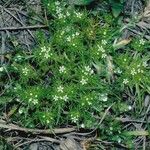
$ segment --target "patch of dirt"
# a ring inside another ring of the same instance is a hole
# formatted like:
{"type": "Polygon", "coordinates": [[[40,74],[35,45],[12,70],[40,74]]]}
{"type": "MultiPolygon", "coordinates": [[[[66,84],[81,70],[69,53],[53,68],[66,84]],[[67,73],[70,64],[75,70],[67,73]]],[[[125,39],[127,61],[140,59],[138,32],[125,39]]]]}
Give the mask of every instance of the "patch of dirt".
{"type": "Polygon", "coordinates": [[[36,31],[40,29],[45,29],[48,27],[42,22],[46,22],[44,17],[42,15],[44,14],[44,10],[42,10],[40,0],[12,0],[6,1],[0,1],[0,39],[3,39],[0,41],[1,49],[0,54],[3,54],[18,48],[28,50],[28,51],[32,49],[32,48],[36,43],[35,34],[36,36],[36,31]]]}

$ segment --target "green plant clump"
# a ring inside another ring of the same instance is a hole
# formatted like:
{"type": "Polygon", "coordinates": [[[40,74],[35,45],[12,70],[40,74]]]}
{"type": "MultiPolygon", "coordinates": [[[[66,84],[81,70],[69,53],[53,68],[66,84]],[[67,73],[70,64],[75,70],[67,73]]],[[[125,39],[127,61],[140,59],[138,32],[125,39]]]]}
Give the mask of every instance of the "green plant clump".
{"type": "MultiPolygon", "coordinates": [[[[122,116],[126,113],[130,114],[134,108],[132,108],[132,102],[126,100],[123,95],[133,88],[137,99],[135,105],[143,106],[142,93],[148,93],[150,89],[148,85],[150,85],[148,63],[149,60],[146,49],[148,48],[149,42],[143,39],[137,39],[120,49],[115,49],[113,46],[114,40],[120,36],[119,27],[114,20],[113,22],[105,20],[107,14],[103,15],[93,16],[85,9],[81,10],[64,2],[56,1],[50,1],[49,3],[45,3],[50,18],[49,25],[51,36],[46,38],[39,32],[37,36],[39,41],[39,45],[32,52],[26,53],[19,49],[13,53],[9,64],[0,66],[0,81],[1,91],[4,92],[0,99],[0,105],[2,109],[2,102],[11,103],[15,109],[15,113],[13,113],[11,117],[13,121],[17,121],[19,125],[32,128],[36,127],[39,128],[48,128],[61,127],[69,124],[77,126],[79,128],[84,128],[93,129],[98,127],[103,139],[108,139],[119,142],[125,141],[127,145],[128,141],[126,141],[126,137],[123,133],[122,124],[114,118],[122,116]],[[111,106],[109,113],[105,117],[101,125],[99,125],[100,118],[104,115],[105,110],[111,106]],[[98,21],[103,19],[103,25],[98,21]]],[[[135,111],[139,112],[140,107],[135,111]]]]}

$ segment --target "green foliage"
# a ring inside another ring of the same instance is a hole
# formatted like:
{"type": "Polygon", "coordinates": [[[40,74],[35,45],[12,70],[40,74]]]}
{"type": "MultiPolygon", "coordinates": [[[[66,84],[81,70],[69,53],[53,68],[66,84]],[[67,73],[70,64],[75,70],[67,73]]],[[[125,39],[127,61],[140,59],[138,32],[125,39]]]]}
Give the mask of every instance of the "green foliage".
{"type": "MultiPolygon", "coordinates": [[[[3,102],[8,102],[13,101],[14,104],[18,106],[17,113],[12,116],[12,120],[16,121],[22,126],[30,127],[49,128],[60,127],[67,124],[71,125],[75,125],[80,128],[92,129],[98,126],[102,139],[108,139],[114,142],[123,143],[130,147],[132,146],[131,140],[126,140],[126,138],[130,139],[132,137],[122,134],[123,128],[121,123],[114,118],[122,116],[126,113],[130,113],[134,108],[131,107],[132,101],[129,102],[123,98],[123,94],[129,89],[134,89],[133,92],[138,100],[138,103],[143,104],[141,93],[149,92],[149,72],[148,63],[149,59],[147,54],[149,46],[149,42],[142,39],[133,39],[129,45],[125,45],[118,48],[113,47],[114,40],[120,37],[119,28],[115,21],[110,20],[113,18],[111,14],[94,16],[91,13],[84,9],[80,10],[69,5],[65,2],[61,2],[52,0],[54,1],[45,1],[45,5],[47,9],[48,15],[52,17],[49,22],[51,37],[45,37],[40,31],[37,35],[39,44],[31,53],[23,53],[17,51],[13,54],[9,65],[0,65],[0,78],[1,92],[5,91],[0,98],[0,107],[3,102]],[[99,121],[104,115],[105,110],[112,105],[111,110],[106,116],[100,126],[99,121]],[[99,25],[99,18],[102,19],[103,25],[99,25]],[[8,82],[9,86],[4,86],[8,82]]],[[[116,17],[121,13],[119,12],[116,17]]]]}

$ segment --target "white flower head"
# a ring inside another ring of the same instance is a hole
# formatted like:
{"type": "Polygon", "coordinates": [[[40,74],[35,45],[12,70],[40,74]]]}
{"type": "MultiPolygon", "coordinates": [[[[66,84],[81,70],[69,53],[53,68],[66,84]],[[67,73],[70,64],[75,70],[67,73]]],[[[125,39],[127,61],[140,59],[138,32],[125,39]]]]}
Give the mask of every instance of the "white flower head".
{"type": "Polygon", "coordinates": [[[18,112],[20,113],[18,114],[22,114],[23,113],[23,109],[20,108],[18,112]]]}
{"type": "Polygon", "coordinates": [[[100,96],[100,100],[103,100],[101,101],[106,102],[108,99],[107,93],[102,94],[100,96]]]}
{"type": "Polygon", "coordinates": [[[83,17],[82,16],[82,13],[78,12],[76,12],[76,16],[79,18],[83,17]]]}
{"type": "Polygon", "coordinates": [[[3,72],[4,71],[4,67],[0,67],[0,72],[3,72]]]}
{"type": "Polygon", "coordinates": [[[45,46],[41,47],[41,52],[46,52],[47,51],[45,46]]]}
{"type": "Polygon", "coordinates": [[[63,66],[62,65],[59,69],[59,72],[62,73],[66,73],[66,68],[63,66]]]}
{"type": "Polygon", "coordinates": [[[85,71],[87,72],[84,72],[85,75],[89,75],[87,74],[91,75],[95,72],[88,66],[85,66],[85,71]]]}
{"type": "Polygon", "coordinates": [[[27,67],[26,67],[22,69],[22,73],[25,75],[27,75],[29,71],[27,67]]]}
{"type": "Polygon", "coordinates": [[[98,51],[100,51],[104,53],[105,51],[105,49],[101,46],[98,45],[98,51]]]}
{"type": "Polygon", "coordinates": [[[62,19],[63,18],[63,14],[59,13],[58,16],[59,19],[62,19]]]}
{"type": "Polygon", "coordinates": [[[67,11],[66,15],[69,16],[70,16],[70,13],[67,11]]]}
{"type": "Polygon", "coordinates": [[[128,108],[128,110],[132,110],[132,106],[129,105],[128,108]]]}
{"type": "Polygon", "coordinates": [[[91,68],[89,66],[85,66],[85,70],[88,72],[90,72],[91,68]]]}
{"type": "Polygon", "coordinates": [[[144,39],[140,39],[139,43],[140,41],[140,45],[144,45],[145,44],[145,40],[144,39]]]}
{"type": "Polygon", "coordinates": [[[38,104],[38,99],[33,99],[33,101],[32,101],[34,105],[38,104]]]}
{"type": "Polygon", "coordinates": [[[103,102],[106,102],[108,99],[108,97],[106,96],[104,97],[103,98],[103,102]]]}
{"type": "Polygon", "coordinates": [[[107,41],[106,40],[102,40],[102,44],[105,45],[107,44],[107,41]]]}
{"type": "Polygon", "coordinates": [[[78,32],[75,33],[77,37],[78,36],[81,34],[78,32]]]}
{"type": "Polygon", "coordinates": [[[53,99],[56,101],[58,101],[59,97],[55,95],[53,99]]]}
{"type": "Polygon", "coordinates": [[[48,125],[50,122],[50,120],[47,119],[46,122],[48,125]]]}
{"type": "Polygon", "coordinates": [[[52,53],[49,54],[47,51],[44,55],[45,58],[47,59],[51,57],[52,55],[52,53]]]}
{"type": "Polygon", "coordinates": [[[82,78],[80,82],[82,85],[88,84],[87,83],[87,79],[82,78]]]}
{"type": "Polygon", "coordinates": [[[71,41],[71,37],[69,37],[71,36],[67,37],[67,41],[70,42],[71,41]]]}
{"type": "Polygon", "coordinates": [[[104,53],[102,54],[102,58],[106,58],[107,55],[104,53]]]}
{"type": "Polygon", "coordinates": [[[134,75],[138,73],[134,70],[136,69],[134,67],[131,71],[131,75],[135,76],[134,75]]]}
{"type": "Polygon", "coordinates": [[[55,3],[56,6],[60,5],[60,3],[61,2],[57,1],[55,3]]]}
{"type": "Polygon", "coordinates": [[[60,85],[57,89],[59,93],[60,92],[63,93],[64,88],[60,85]]]}
{"type": "Polygon", "coordinates": [[[72,122],[76,123],[79,119],[79,114],[71,114],[71,118],[72,122]]]}
{"type": "Polygon", "coordinates": [[[66,95],[61,98],[65,101],[67,101],[69,99],[67,95],[66,95]]]}
{"type": "Polygon", "coordinates": [[[80,128],[85,128],[85,125],[83,124],[79,125],[82,127],[80,128]]]}
{"type": "Polygon", "coordinates": [[[129,83],[128,79],[123,79],[123,84],[128,84],[129,83]]]}
{"type": "Polygon", "coordinates": [[[143,67],[147,67],[148,65],[146,61],[143,62],[143,67]]]}

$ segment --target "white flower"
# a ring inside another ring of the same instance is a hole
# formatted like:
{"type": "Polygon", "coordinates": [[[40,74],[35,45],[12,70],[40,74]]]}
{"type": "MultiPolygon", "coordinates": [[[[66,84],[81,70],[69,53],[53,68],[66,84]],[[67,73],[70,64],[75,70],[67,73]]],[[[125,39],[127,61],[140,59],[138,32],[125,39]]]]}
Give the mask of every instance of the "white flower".
{"type": "Polygon", "coordinates": [[[61,35],[64,35],[65,31],[63,31],[62,30],[61,35]]]}
{"type": "Polygon", "coordinates": [[[122,73],[122,69],[121,71],[120,68],[118,68],[113,72],[120,74],[122,73]]]}
{"type": "Polygon", "coordinates": [[[62,73],[66,73],[66,68],[63,66],[62,65],[59,69],[59,72],[62,73]]]}
{"type": "Polygon", "coordinates": [[[65,101],[67,101],[69,99],[67,95],[66,95],[61,98],[65,101]]]}
{"type": "Polygon", "coordinates": [[[102,44],[105,45],[107,44],[107,41],[106,40],[102,40],[102,44]]]}
{"type": "Polygon", "coordinates": [[[147,67],[148,65],[146,61],[144,61],[143,64],[144,67],[147,67]]]}
{"type": "Polygon", "coordinates": [[[106,31],[104,31],[103,34],[106,35],[106,31]]]}
{"type": "Polygon", "coordinates": [[[145,40],[144,39],[140,39],[139,43],[140,41],[140,45],[144,45],[145,44],[145,40]]]}
{"type": "Polygon", "coordinates": [[[46,120],[47,124],[49,124],[51,122],[48,120],[46,120]]]}
{"type": "Polygon", "coordinates": [[[32,100],[32,98],[30,98],[29,101],[30,103],[32,100]]]}
{"type": "Polygon", "coordinates": [[[105,51],[105,49],[101,46],[98,45],[98,51],[100,51],[104,53],[105,51]]]}
{"type": "Polygon", "coordinates": [[[46,52],[46,47],[44,46],[45,47],[41,47],[41,52],[46,52]]]}
{"type": "Polygon", "coordinates": [[[73,115],[75,114],[71,114],[71,118],[72,122],[76,123],[78,121],[79,115],[77,114],[73,115]]]}
{"type": "Polygon", "coordinates": [[[106,96],[103,97],[103,102],[106,102],[108,99],[108,97],[106,96]]]}
{"type": "Polygon", "coordinates": [[[79,82],[83,85],[87,84],[87,79],[85,79],[81,78],[83,79],[79,82]]]}
{"type": "Polygon", "coordinates": [[[70,42],[71,41],[71,37],[69,37],[71,36],[67,37],[67,41],[70,42]]]}
{"type": "Polygon", "coordinates": [[[59,15],[57,16],[62,15],[61,12],[62,11],[61,8],[57,7],[56,12],[56,13],[59,15]]]}
{"type": "Polygon", "coordinates": [[[70,13],[68,12],[65,14],[68,16],[70,16],[70,13]]]}
{"type": "Polygon", "coordinates": [[[59,13],[61,14],[58,14],[59,19],[62,19],[63,18],[63,14],[59,13]]]}
{"type": "Polygon", "coordinates": [[[126,58],[124,58],[125,63],[126,62],[126,58]]]}
{"type": "Polygon", "coordinates": [[[133,77],[136,73],[137,75],[137,73],[134,68],[131,70],[131,75],[133,75],[133,77]]]}
{"type": "Polygon", "coordinates": [[[86,75],[88,75],[88,72],[91,76],[94,72],[89,66],[85,66],[85,71],[87,71],[83,73],[86,75]]]}
{"type": "Polygon", "coordinates": [[[85,128],[85,125],[83,124],[79,125],[82,127],[80,128],[85,128]]]}
{"type": "Polygon", "coordinates": [[[127,84],[129,82],[128,79],[123,79],[123,84],[127,84]]]}
{"type": "Polygon", "coordinates": [[[121,139],[119,137],[118,142],[119,143],[121,143],[121,139]]]}
{"type": "Polygon", "coordinates": [[[78,14],[76,11],[76,15],[79,19],[80,18],[82,17],[82,13],[78,12],[78,14]]]}
{"type": "Polygon", "coordinates": [[[56,100],[57,102],[59,97],[55,95],[54,98],[55,102],[56,100]]]}
{"type": "Polygon", "coordinates": [[[29,70],[28,69],[27,67],[26,67],[22,69],[22,73],[25,75],[27,75],[29,70]]]}
{"type": "Polygon", "coordinates": [[[49,55],[48,50],[44,55],[44,56],[47,60],[49,58],[54,54],[50,53],[49,55]]]}
{"type": "Polygon", "coordinates": [[[101,94],[99,98],[101,99],[99,100],[103,100],[101,101],[106,102],[108,100],[107,93],[103,93],[105,94],[101,94]]]}
{"type": "Polygon", "coordinates": [[[79,36],[79,32],[74,33],[77,35],[75,36],[79,36]]]}
{"type": "Polygon", "coordinates": [[[88,72],[92,69],[88,66],[85,66],[85,70],[88,72]]]}
{"type": "Polygon", "coordinates": [[[18,112],[20,113],[18,114],[22,114],[23,113],[23,109],[20,108],[18,112]]]}
{"type": "Polygon", "coordinates": [[[128,106],[128,110],[131,110],[132,108],[132,106],[128,106]]]}
{"type": "Polygon", "coordinates": [[[34,105],[38,104],[38,99],[33,99],[33,101],[32,101],[34,105]]]}
{"type": "Polygon", "coordinates": [[[60,85],[57,89],[59,93],[60,91],[62,93],[64,88],[61,86],[60,85]]]}
{"type": "Polygon", "coordinates": [[[0,67],[0,72],[3,72],[4,71],[4,67],[0,67]]]}
{"type": "Polygon", "coordinates": [[[56,6],[60,5],[60,3],[61,2],[57,1],[55,3],[56,6]]]}
{"type": "Polygon", "coordinates": [[[104,53],[102,54],[102,58],[106,58],[107,55],[104,53]]]}
{"type": "Polygon", "coordinates": [[[88,105],[92,105],[92,102],[88,101],[88,103],[87,101],[88,105]]]}

